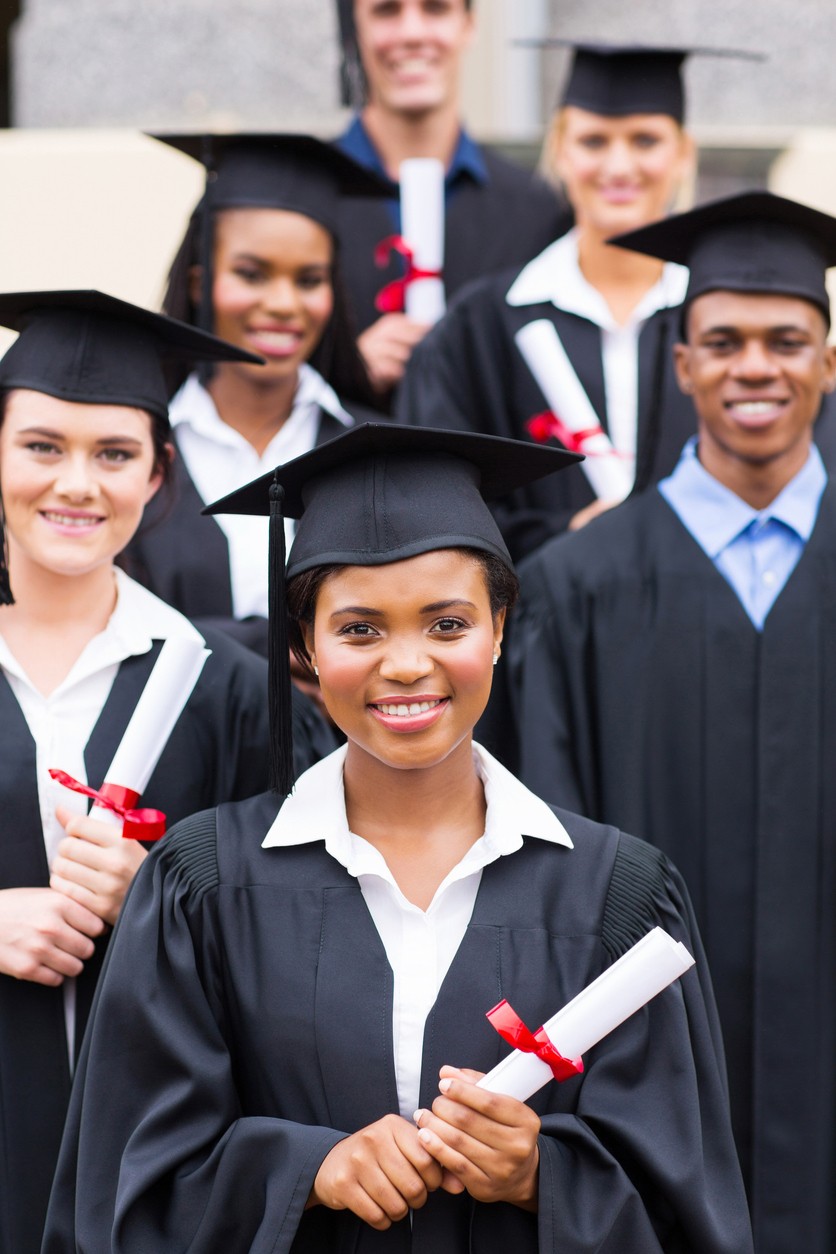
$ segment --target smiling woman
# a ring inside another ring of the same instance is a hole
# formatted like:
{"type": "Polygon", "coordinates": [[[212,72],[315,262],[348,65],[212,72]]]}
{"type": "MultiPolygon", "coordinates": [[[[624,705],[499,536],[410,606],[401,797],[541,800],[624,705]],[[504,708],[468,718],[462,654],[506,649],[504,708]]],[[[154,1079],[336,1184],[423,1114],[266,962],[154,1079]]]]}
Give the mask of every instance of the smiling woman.
{"type": "Polygon", "coordinates": [[[203,161],[207,168],[206,192],[195,210],[171,270],[164,306],[167,314],[210,330],[263,359],[263,366],[228,362],[187,375],[182,368],[171,375],[176,498],[173,510],[152,506],[124,560],[126,569],[143,584],[193,618],[209,619],[258,652],[267,653],[267,530],[262,519],[200,517],[201,506],[253,479],[278,461],[294,458],[351,426],[357,417],[371,417],[372,394],[356,344],[340,274],[337,205],[342,196],[380,197],[386,185],[331,147],[305,135],[167,136],[164,141],[203,161]]]}
{"type": "Polygon", "coordinates": [[[38,1250],[74,1067],[111,928],[145,849],[87,814],[87,803],[50,779],[49,768],[61,768],[83,783],[99,787],[165,641],[184,639],[212,652],[146,786],[146,798],[173,822],[207,805],[251,795],[267,783],[267,728],[263,697],[266,674],[262,661],[216,632],[203,635],[187,620],[113,567],[169,471],[171,450],[162,359],[172,353],[193,361],[241,359],[247,354],[199,331],[92,291],[0,294],[0,322],[21,332],[0,363],[0,810],[3,814],[0,871],[0,1250],[38,1250]]]}
{"type": "MultiPolygon", "coordinates": [[[[732,1147],[712,997],[678,872],[641,842],[546,806],[473,741],[473,728],[487,699],[517,576],[486,500],[570,463],[571,453],[469,435],[368,423],[282,467],[211,507],[220,511],[271,513],[272,535],[282,536],[279,508],[299,522],[286,571],[294,644],[319,675],[327,707],[346,735],[347,745],[274,794],[198,816],[182,824],[138,876],[112,951],[65,1139],[44,1250],[109,1249],[116,1254],[153,1247],[158,1233],[195,1254],[243,1251],[449,1254],[613,1249],[696,1254],[749,1254],[744,1195],[732,1147]],[[531,1106],[476,1086],[504,1050],[484,1014],[506,994],[531,1024],[540,1023],[659,921],[698,954],[698,968],[589,1054],[583,1074],[542,1091],[531,1106]],[[122,1049],[112,1049],[112,1023],[118,1023],[122,1049]]],[[[273,683],[279,696],[287,680],[281,543],[273,550],[273,683]]],[[[288,715],[276,701],[272,736],[285,739],[288,715]]]]}

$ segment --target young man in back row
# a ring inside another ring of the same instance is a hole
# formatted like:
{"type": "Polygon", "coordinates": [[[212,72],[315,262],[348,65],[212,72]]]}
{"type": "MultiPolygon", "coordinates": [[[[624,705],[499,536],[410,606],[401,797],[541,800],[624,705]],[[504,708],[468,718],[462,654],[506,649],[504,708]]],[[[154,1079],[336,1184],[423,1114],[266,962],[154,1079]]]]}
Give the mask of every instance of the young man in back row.
{"type": "Polygon", "coordinates": [[[523,611],[511,644],[520,701],[521,775],[532,789],[570,809],[637,833],[664,849],[681,868],[692,894],[715,985],[727,1052],[732,1113],[759,1254],[829,1254],[836,1246],[833,1181],[836,1176],[836,1011],[836,496],[811,433],[822,400],[836,385],[836,348],[828,345],[829,309],[824,270],[836,262],[836,219],[766,193],[750,193],[706,206],[618,238],[619,245],[690,266],[681,341],[674,349],[679,384],[694,401],[699,427],[670,477],[587,526],[542,547],[523,567],[523,611]]]}
{"type": "MultiPolygon", "coordinates": [[[[338,0],[348,103],[363,104],[348,129],[335,143],[366,168],[389,177],[397,185],[400,162],[412,157],[435,157],[445,164],[446,221],[444,279],[447,299],[470,279],[529,260],[570,226],[570,215],[560,204],[555,192],[541,180],[475,143],[462,126],[460,90],[463,60],[475,34],[473,0],[338,0]]],[[[428,328],[399,313],[378,314],[374,302],[377,291],[403,271],[403,264],[396,256],[385,270],[374,266],[374,248],[381,240],[401,230],[396,187],[391,202],[342,203],[340,236],[350,242],[341,260],[360,335],[359,345],[377,390],[385,396],[401,379],[411,352],[428,328]]]]}

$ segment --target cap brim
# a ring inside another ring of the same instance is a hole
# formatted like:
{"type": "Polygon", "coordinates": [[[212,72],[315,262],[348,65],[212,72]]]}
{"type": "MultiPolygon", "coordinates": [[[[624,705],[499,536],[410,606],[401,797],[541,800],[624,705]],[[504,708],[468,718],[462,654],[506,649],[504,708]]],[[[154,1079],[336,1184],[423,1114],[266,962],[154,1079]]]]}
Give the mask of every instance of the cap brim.
{"type": "Polygon", "coordinates": [[[298,458],[282,465],[223,498],[205,507],[203,514],[269,515],[269,493],[271,484],[277,479],[283,490],[282,512],[287,517],[300,518],[304,512],[303,489],[308,481],[355,458],[384,454],[436,453],[460,457],[478,468],[481,476],[480,491],[487,500],[499,497],[584,459],[581,455],[561,449],[485,435],[440,429],[411,427],[392,423],[366,423],[357,426],[298,458]]]}
{"type": "Polygon", "coordinates": [[[611,237],[606,241],[611,245],[687,266],[697,241],[713,228],[751,221],[779,224],[812,237],[817,241],[827,266],[836,265],[836,220],[831,215],[762,190],[709,202],[688,212],[672,216],[636,230],[611,237]]]}
{"type": "Polygon", "coordinates": [[[284,157],[305,161],[326,171],[337,187],[339,195],[378,198],[390,198],[393,194],[393,183],[360,165],[333,144],[309,135],[291,133],[249,132],[224,134],[147,132],[150,137],[175,149],[211,169],[221,165],[226,154],[242,148],[262,148],[265,159],[280,160],[284,157]]]}
{"type": "Polygon", "coordinates": [[[92,313],[109,318],[117,319],[148,330],[159,338],[161,354],[173,356],[181,355],[196,360],[236,361],[263,364],[263,358],[231,345],[211,334],[181,322],[142,308],[100,291],[90,290],[55,290],[0,293],[0,324],[20,332],[31,314],[40,310],[65,309],[81,313],[92,313]]]}

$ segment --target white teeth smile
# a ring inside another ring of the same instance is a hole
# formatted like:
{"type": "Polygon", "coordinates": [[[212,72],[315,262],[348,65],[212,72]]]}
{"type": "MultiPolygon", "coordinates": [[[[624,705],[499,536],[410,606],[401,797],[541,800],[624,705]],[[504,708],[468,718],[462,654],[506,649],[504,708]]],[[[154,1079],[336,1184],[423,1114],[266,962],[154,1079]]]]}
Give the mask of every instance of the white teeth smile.
{"type": "Polygon", "coordinates": [[[60,525],[81,528],[98,525],[102,520],[98,517],[67,515],[51,511],[44,511],[44,517],[49,521],[60,525]]]}
{"type": "Polygon", "coordinates": [[[745,415],[750,415],[755,416],[771,412],[782,402],[776,401],[752,401],[748,402],[731,402],[731,408],[735,411],[745,415]]]}
{"type": "Polygon", "coordinates": [[[413,716],[427,712],[441,704],[441,699],[430,701],[414,702],[409,704],[399,703],[376,704],[375,708],[379,709],[383,713],[392,717],[402,717],[413,716]]]}
{"type": "Polygon", "coordinates": [[[266,347],[270,347],[282,350],[286,350],[294,348],[298,343],[300,337],[294,333],[265,331],[258,331],[253,333],[254,337],[262,344],[266,347]]]}

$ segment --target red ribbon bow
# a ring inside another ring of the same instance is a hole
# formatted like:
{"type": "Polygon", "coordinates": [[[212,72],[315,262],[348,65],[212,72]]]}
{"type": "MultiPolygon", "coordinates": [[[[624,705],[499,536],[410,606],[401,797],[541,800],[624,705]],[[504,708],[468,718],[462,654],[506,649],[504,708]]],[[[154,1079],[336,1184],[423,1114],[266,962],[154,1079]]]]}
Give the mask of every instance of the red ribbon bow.
{"type": "Polygon", "coordinates": [[[534,440],[539,443],[545,443],[551,438],[557,438],[570,452],[583,453],[583,444],[591,437],[604,434],[601,426],[577,431],[571,430],[553,411],[543,411],[526,420],[526,428],[534,440]]]}
{"type": "Polygon", "coordinates": [[[65,772],[57,769],[50,769],[48,774],[60,784],[71,790],[91,798],[123,819],[122,837],[147,842],[159,840],[166,832],[166,815],[155,809],[132,809],[140,794],[121,786],[106,783],[97,791],[81,783],[65,772]]]}
{"type": "Polygon", "coordinates": [[[377,266],[382,268],[387,265],[392,251],[396,251],[404,258],[405,264],[404,276],[387,284],[380,290],[375,299],[375,306],[382,313],[404,312],[406,291],[413,282],[425,279],[439,279],[443,276],[441,270],[424,270],[414,265],[414,252],[401,235],[391,235],[382,240],[375,248],[374,259],[377,266]]]}
{"type": "Polygon", "coordinates": [[[534,1054],[549,1066],[555,1079],[560,1082],[584,1071],[582,1059],[571,1060],[562,1056],[549,1039],[542,1026],[535,1033],[531,1032],[504,998],[486,1016],[493,1027],[508,1044],[522,1052],[534,1054]]]}

